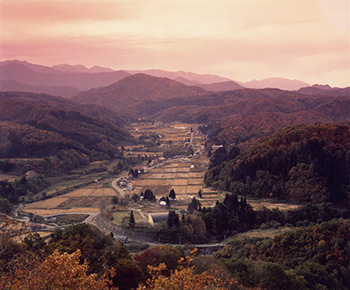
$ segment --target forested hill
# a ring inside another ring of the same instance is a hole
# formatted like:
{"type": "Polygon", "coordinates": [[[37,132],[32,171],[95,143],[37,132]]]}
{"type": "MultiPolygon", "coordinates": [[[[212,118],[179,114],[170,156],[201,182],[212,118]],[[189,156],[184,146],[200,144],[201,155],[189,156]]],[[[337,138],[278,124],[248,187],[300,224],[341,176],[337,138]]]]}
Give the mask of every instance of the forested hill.
{"type": "Polygon", "coordinates": [[[168,99],[202,95],[201,94],[208,92],[201,88],[193,86],[187,86],[176,81],[165,78],[154,77],[144,74],[137,74],[125,78],[109,86],[83,92],[72,98],[72,100],[81,103],[91,103],[109,107],[116,111],[122,111],[126,108],[141,102],[146,110],[147,106],[147,103],[158,103],[168,99]]]}
{"type": "Polygon", "coordinates": [[[44,94],[40,94],[28,92],[0,92],[0,97],[7,98],[13,100],[18,100],[25,101],[37,104],[46,105],[54,108],[63,110],[68,111],[75,111],[89,116],[107,120],[113,123],[118,126],[122,126],[126,123],[125,116],[119,113],[119,114],[105,107],[100,106],[91,104],[81,104],[73,102],[65,98],[44,94]]]}
{"type": "Polygon", "coordinates": [[[45,166],[49,168],[63,169],[71,169],[89,163],[90,161],[108,159],[118,155],[117,145],[118,146],[136,141],[129,133],[108,121],[91,117],[77,112],[58,109],[25,101],[13,100],[8,98],[0,97],[0,158],[30,158],[47,157],[45,166]]]}
{"type": "Polygon", "coordinates": [[[316,202],[330,201],[335,202],[349,202],[350,196],[350,123],[339,125],[335,124],[301,125],[289,127],[246,149],[241,154],[238,147],[219,149],[212,155],[210,168],[206,175],[206,184],[230,191],[239,194],[245,194],[260,197],[269,197],[284,200],[299,202],[305,202],[309,201],[316,202]]]}

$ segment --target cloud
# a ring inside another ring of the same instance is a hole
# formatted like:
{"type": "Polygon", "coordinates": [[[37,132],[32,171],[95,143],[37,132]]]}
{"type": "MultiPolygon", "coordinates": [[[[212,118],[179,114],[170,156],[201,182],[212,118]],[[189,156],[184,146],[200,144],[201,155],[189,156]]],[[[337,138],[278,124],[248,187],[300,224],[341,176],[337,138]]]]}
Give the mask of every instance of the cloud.
{"type": "Polygon", "coordinates": [[[18,22],[47,24],[50,23],[83,20],[104,20],[129,17],[134,13],[135,9],[128,5],[123,1],[108,1],[104,0],[98,1],[78,1],[80,0],[68,1],[65,0],[59,1],[52,0],[48,1],[42,1],[38,0],[22,1],[11,0],[0,2],[0,7],[3,21],[18,22]]]}
{"type": "Polygon", "coordinates": [[[330,82],[348,84],[346,67],[349,63],[350,38],[349,29],[344,20],[349,19],[348,0],[334,0],[337,8],[325,10],[333,0],[310,0],[306,1],[284,0],[219,0],[215,1],[205,0],[86,0],[67,1],[63,0],[7,0],[0,2],[1,24],[0,34],[1,58],[20,58],[45,64],[68,63],[81,63],[88,66],[97,65],[128,69],[159,68],[173,70],[186,70],[205,73],[216,73],[239,80],[244,79],[277,76],[301,78],[307,82],[310,75],[338,76],[330,82]],[[337,28],[340,23],[343,29],[337,28]],[[331,70],[332,74],[326,72],[331,70]]]}

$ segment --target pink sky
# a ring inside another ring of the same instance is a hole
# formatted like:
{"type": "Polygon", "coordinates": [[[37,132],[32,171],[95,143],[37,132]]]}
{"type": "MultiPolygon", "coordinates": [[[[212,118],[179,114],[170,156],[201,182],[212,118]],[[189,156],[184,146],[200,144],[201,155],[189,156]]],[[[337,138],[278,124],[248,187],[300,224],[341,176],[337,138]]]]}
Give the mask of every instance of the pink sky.
{"type": "Polygon", "coordinates": [[[350,0],[99,0],[0,0],[0,60],[17,59],[45,65],[51,65],[64,63],[75,64],[82,64],[88,67],[96,65],[119,69],[161,69],[175,71],[182,70],[195,72],[216,74],[240,81],[246,81],[271,77],[282,77],[302,80],[312,84],[317,83],[343,87],[350,86],[350,0]]]}

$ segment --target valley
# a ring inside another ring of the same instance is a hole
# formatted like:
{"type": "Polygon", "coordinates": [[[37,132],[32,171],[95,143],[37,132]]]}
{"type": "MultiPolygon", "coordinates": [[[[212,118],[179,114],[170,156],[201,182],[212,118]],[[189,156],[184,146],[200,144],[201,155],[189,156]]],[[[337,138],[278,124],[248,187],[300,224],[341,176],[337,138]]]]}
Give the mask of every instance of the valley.
{"type": "MultiPolygon", "coordinates": [[[[68,180],[57,182],[45,189],[45,199],[27,204],[19,208],[19,219],[29,220],[25,216],[35,216],[37,220],[48,224],[48,228],[44,231],[39,231],[42,236],[46,236],[55,230],[55,221],[60,226],[65,219],[65,225],[70,222],[83,221],[95,224],[97,214],[106,219],[104,223],[115,223],[115,229],[119,229],[114,235],[125,235],[126,231],[118,227],[127,225],[131,210],[134,212],[136,225],[148,224],[150,216],[163,215],[170,211],[175,211],[180,214],[186,213],[189,204],[194,197],[199,201],[202,207],[214,207],[217,201],[224,201],[226,192],[205,186],[204,177],[210,161],[206,154],[205,145],[206,141],[205,137],[198,129],[198,125],[182,123],[147,123],[143,122],[132,124],[127,128],[135,138],[142,138],[146,145],[123,146],[122,150],[125,158],[132,158],[140,161],[133,167],[141,173],[135,178],[130,176],[129,171],[123,171],[115,177],[111,173],[119,161],[107,162],[95,162],[83,170],[78,170],[70,176],[68,180]],[[157,202],[140,201],[141,194],[147,190],[152,190],[157,202]],[[177,197],[171,200],[168,205],[159,201],[166,197],[173,188],[177,197]],[[101,172],[87,173],[97,168],[101,172]],[[162,157],[167,154],[172,156],[167,158],[162,157]],[[192,150],[190,156],[188,151],[191,147],[192,150]]],[[[260,199],[248,197],[247,201],[255,210],[278,208],[283,211],[296,209],[299,205],[277,202],[270,199],[260,199]]],[[[267,229],[258,231],[260,236],[272,236],[277,232],[267,229]]],[[[142,236],[134,235],[129,232],[133,239],[145,240],[142,236]]],[[[38,192],[37,197],[41,196],[44,192],[38,192]]],[[[287,229],[280,228],[280,232],[287,229]]],[[[101,220],[97,225],[101,226],[101,220]]]]}
{"type": "MultiPolygon", "coordinates": [[[[0,120],[0,213],[0,259],[5,259],[4,268],[10,269],[13,257],[19,253],[21,258],[29,253],[35,257],[51,257],[59,249],[68,254],[82,252],[82,259],[88,260],[90,273],[99,273],[116,268],[118,277],[112,283],[128,290],[146,281],[147,265],[157,266],[163,261],[175,270],[179,259],[191,254],[194,247],[200,249],[194,260],[196,269],[207,269],[211,264],[239,282],[229,289],[260,289],[265,277],[271,279],[264,285],[285,285],[274,289],[345,289],[348,285],[349,250],[350,188],[350,89],[318,85],[303,87],[306,83],[281,79],[268,80],[266,84],[284,83],[289,90],[268,87],[253,89],[218,76],[158,71],[114,71],[97,67],[90,69],[79,66],[39,66],[23,62],[12,61],[0,64],[0,120]],[[47,86],[40,85],[43,79],[47,86]]],[[[246,86],[261,86],[254,81],[246,86]]]]}

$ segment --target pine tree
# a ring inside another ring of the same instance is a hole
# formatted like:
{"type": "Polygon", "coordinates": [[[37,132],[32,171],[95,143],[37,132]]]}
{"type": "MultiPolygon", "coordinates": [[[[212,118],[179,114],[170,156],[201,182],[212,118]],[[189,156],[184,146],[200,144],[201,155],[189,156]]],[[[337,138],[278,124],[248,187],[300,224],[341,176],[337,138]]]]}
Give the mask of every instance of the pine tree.
{"type": "Polygon", "coordinates": [[[135,225],[135,220],[134,216],[133,211],[131,211],[130,216],[129,225],[130,227],[134,227],[135,225]]]}
{"type": "Polygon", "coordinates": [[[169,192],[169,197],[173,199],[177,198],[176,197],[176,194],[174,189],[171,189],[170,194],[169,192]]]}

